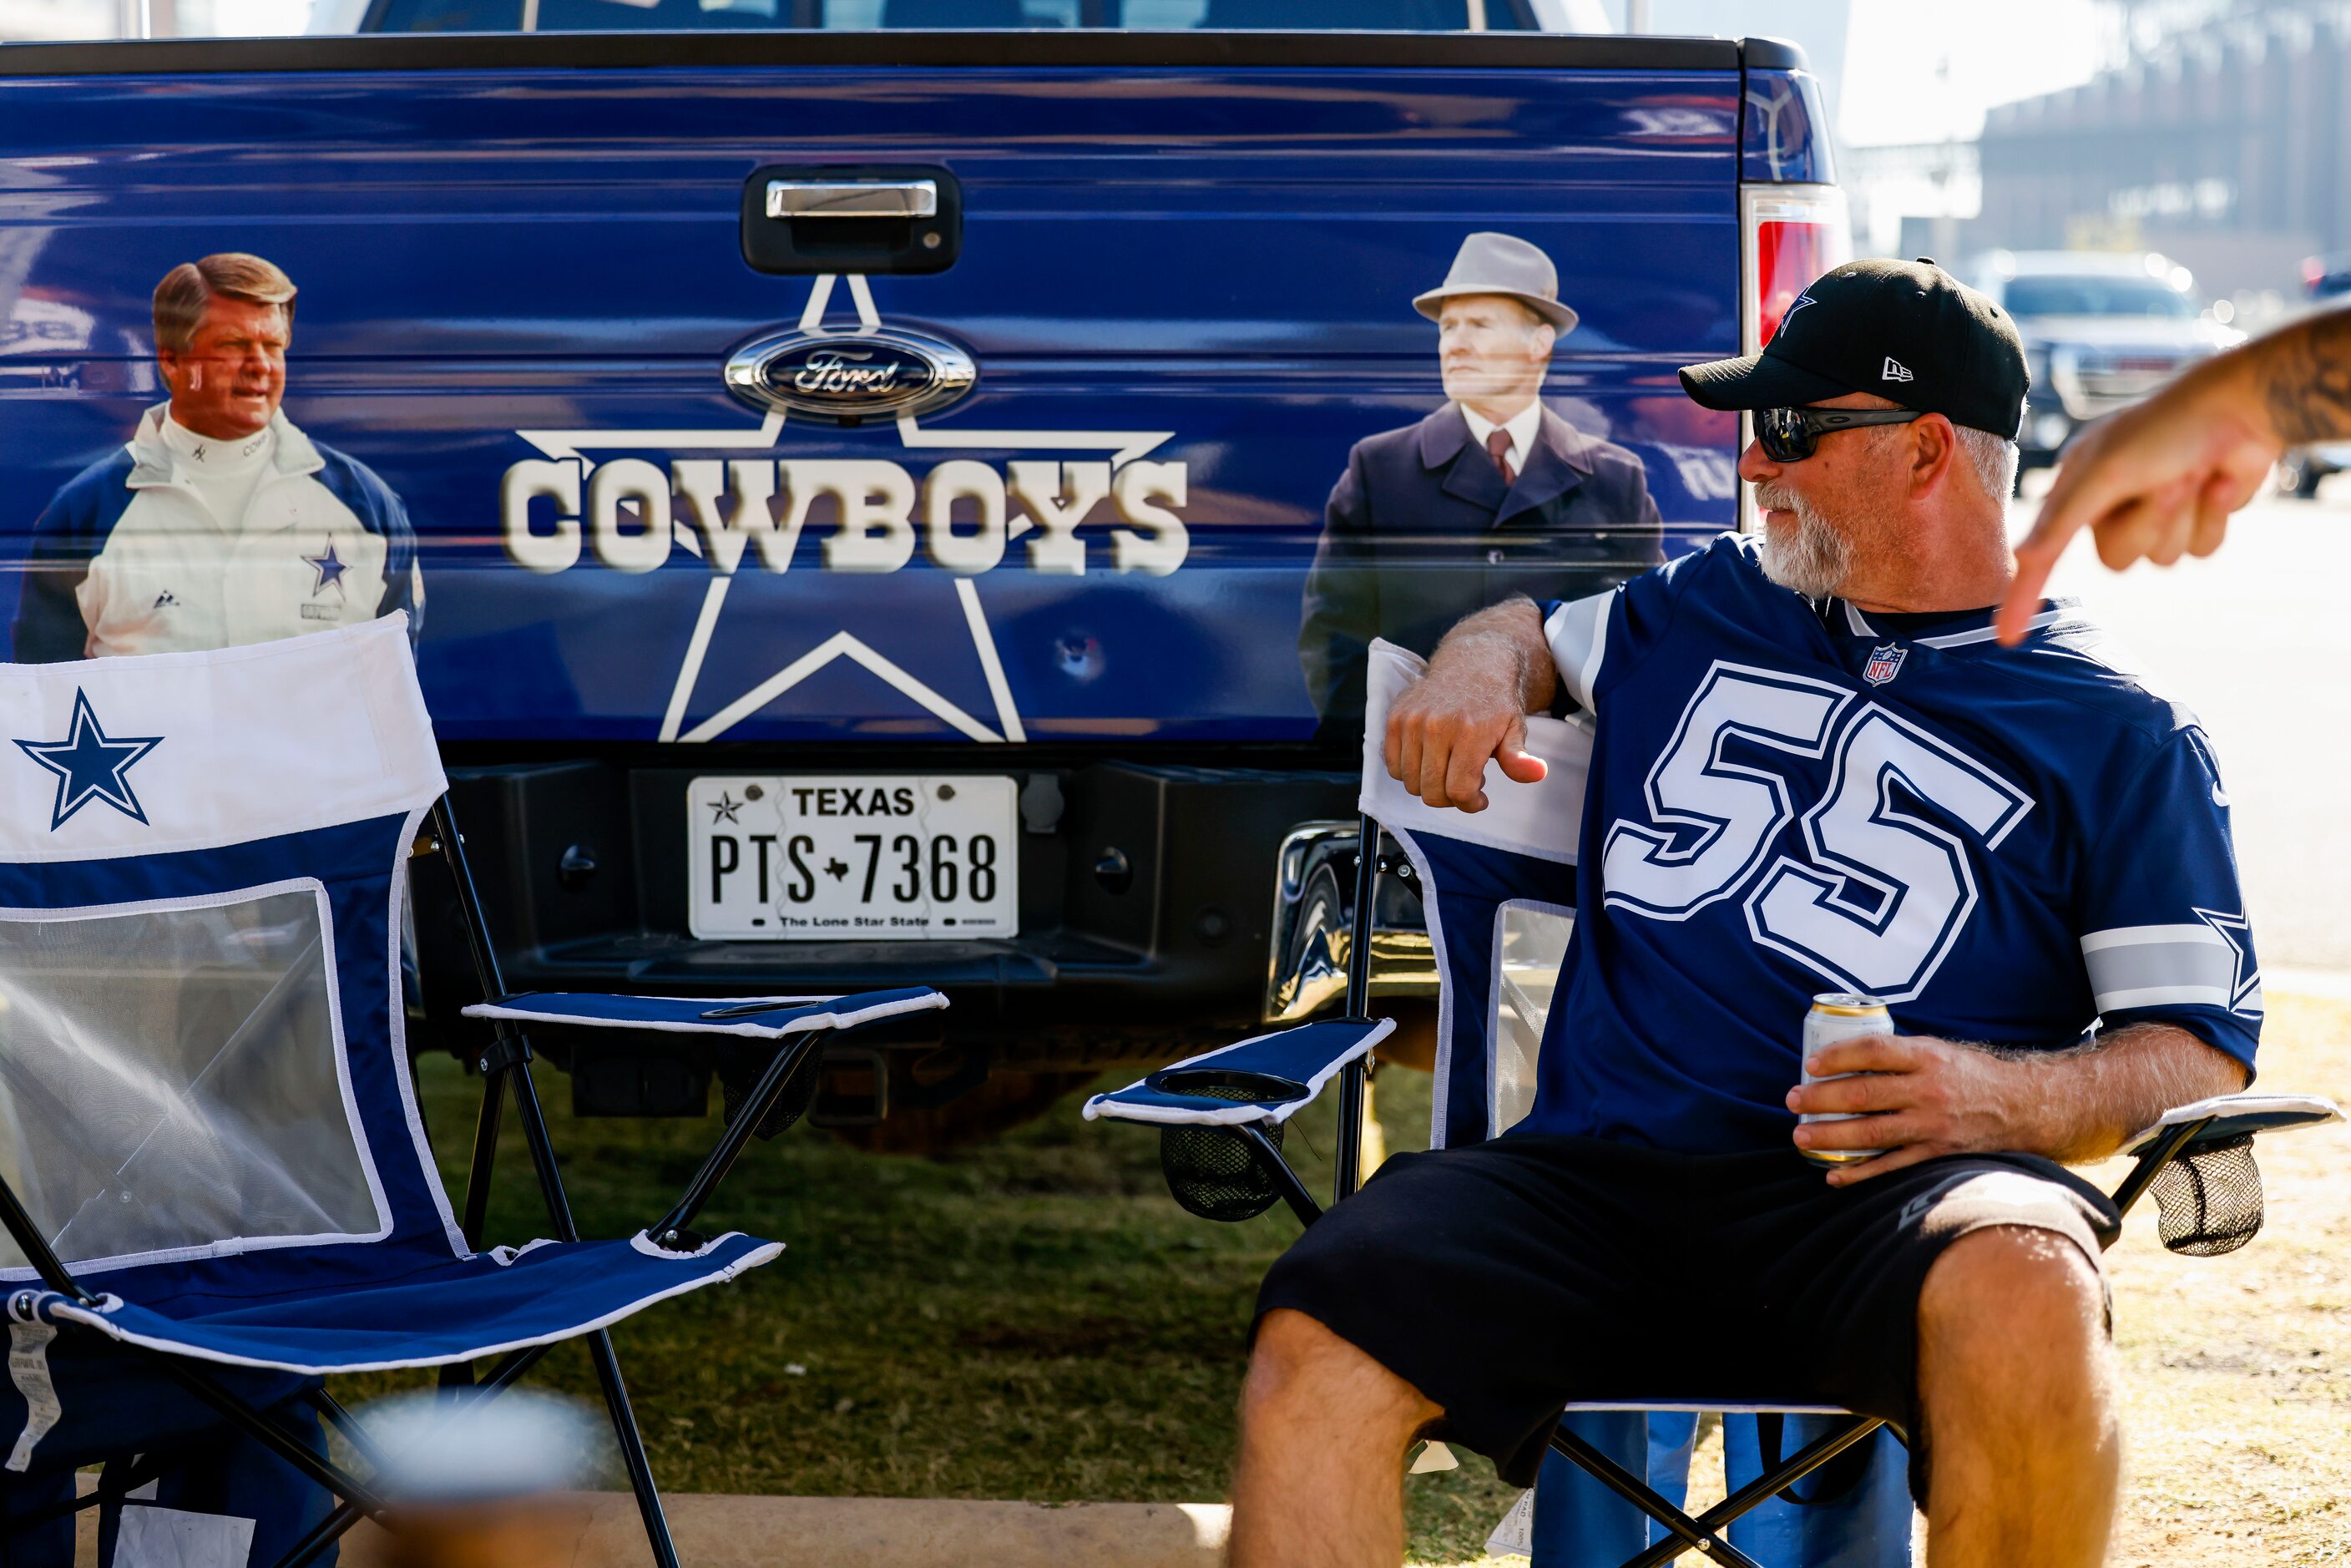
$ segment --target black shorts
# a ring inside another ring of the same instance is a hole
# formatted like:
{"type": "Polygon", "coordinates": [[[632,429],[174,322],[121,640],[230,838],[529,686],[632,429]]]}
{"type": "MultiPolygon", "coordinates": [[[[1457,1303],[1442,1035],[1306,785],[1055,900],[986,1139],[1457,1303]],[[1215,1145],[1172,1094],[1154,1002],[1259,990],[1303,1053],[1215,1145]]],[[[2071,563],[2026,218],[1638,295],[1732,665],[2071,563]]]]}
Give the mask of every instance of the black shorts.
{"type": "Polygon", "coordinates": [[[1259,1291],[1258,1315],[1286,1307],[1315,1318],[1444,1407],[1441,1435],[1489,1457],[1506,1480],[1530,1486],[1563,1405],[1571,1401],[1832,1404],[1916,1431],[1917,1302],[1929,1265],[1957,1238],[1987,1226],[2024,1226],[2068,1237],[2095,1267],[2120,1221],[2105,1195],[2050,1161],[2029,1155],[1951,1155],[1837,1189],[1792,1150],[1697,1157],[1583,1137],[1517,1133],[1477,1146],[1391,1158],[1360,1193],[1331,1209],[1274,1265],[1259,1291]]]}

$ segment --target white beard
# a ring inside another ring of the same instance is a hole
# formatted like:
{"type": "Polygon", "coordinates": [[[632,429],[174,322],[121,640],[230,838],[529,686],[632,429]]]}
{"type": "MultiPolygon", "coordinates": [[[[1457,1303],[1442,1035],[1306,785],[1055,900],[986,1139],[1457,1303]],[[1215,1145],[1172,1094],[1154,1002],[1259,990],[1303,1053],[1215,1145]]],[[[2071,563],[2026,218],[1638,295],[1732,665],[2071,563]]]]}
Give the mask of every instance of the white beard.
{"type": "Polygon", "coordinates": [[[1854,549],[1849,539],[1828,523],[1824,517],[1802,497],[1759,487],[1755,495],[1758,505],[1792,512],[1798,523],[1792,536],[1775,532],[1767,526],[1759,547],[1759,563],[1769,580],[1811,600],[1830,597],[1850,577],[1854,549]]]}

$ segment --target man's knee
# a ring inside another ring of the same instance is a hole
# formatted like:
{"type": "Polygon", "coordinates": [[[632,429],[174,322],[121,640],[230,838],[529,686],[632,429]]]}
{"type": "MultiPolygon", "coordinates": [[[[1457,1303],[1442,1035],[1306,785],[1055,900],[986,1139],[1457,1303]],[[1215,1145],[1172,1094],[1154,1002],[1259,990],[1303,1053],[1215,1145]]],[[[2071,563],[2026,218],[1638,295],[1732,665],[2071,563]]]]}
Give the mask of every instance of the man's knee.
{"type": "Polygon", "coordinates": [[[2058,1233],[2029,1227],[2001,1226],[1974,1231],[1949,1245],[1929,1268],[1918,1305],[1922,1374],[1938,1365],[1955,1372],[1969,1366],[2032,1364],[2055,1375],[2074,1367],[2087,1375],[2105,1354],[2106,1298],[2101,1275],[2075,1244],[2058,1233]]]}
{"type": "Polygon", "coordinates": [[[1285,1407],[1306,1406],[1320,1414],[1345,1412],[1347,1419],[1374,1422],[1385,1420],[1417,1427],[1438,1413],[1409,1383],[1307,1313],[1276,1308],[1259,1323],[1243,1396],[1245,1416],[1254,1419],[1276,1415],[1285,1407]]]}

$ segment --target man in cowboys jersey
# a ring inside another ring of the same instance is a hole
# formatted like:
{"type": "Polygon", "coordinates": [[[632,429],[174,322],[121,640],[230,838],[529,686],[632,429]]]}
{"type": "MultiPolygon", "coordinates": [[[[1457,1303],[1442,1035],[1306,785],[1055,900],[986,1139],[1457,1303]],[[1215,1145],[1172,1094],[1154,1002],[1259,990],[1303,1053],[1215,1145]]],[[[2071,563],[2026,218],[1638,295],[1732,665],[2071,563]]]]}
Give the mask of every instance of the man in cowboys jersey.
{"type": "Polygon", "coordinates": [[[259,256],[230,253],[173,267],[154,291],[153,319],[159,369],[172,397],[142,416],[131,441],[66,484],[37,522],[13,638],[16,659],[28,663],[241,645],[356,623],[401,609],[418,617],[424,599],[413,532],[399,497],[367,466],[306,436],[280,411],[296,288],[284,271],[259,256]]]}
{"type": "Polygon", "coordinates": [[[1552,607],[1507,601],[1464,621],[1392,711],[1385,744],[1391,772],[1430,804],[1481,810],[1489,761],[1519,781],[1538,776],[1520,715],[1571,703],[1593,725],[1573,939],[1547,1025],[1532,1113],[1492,1142],[1397,1159],[1309,1230],[1264,1281],[1246,1398],[1232,1539],[1238,1566],[1397,1562],[1402,1458],[1415,1436],[1437,1433],[1484,1453],[1525,1485],[1566,1401],[1820,1402],[1886,1417],[1907,1435],[1936,1565],[2087,1565],[2103,1560],[2120,1460],[2099,1250],[2119,1224],[2112,1203],[2062,1166],[2107,1155],[2172,1106],[2241,1088],[2252,1072],[2262,1005],[2220,779],[2195,719],[2110,664],[2078,614],[2044,603],[2022,646],[1999,643],[1991,619],[2014,569],[2003,526],[2027,375],[2013,324],[1932,264],[1861,262],[1817,279],[1762,354],[1683,371],[1693,399],[1753,412],[1758,436],[1740,462],[1764,516],[1761,540],[1729,537],[1609,593],[1552,607]],[[1816,992],[1866,992],[1887,1001],[1896,1033],[1839,1043],[1801,1066],[1832,1081],[1798,1088],[1802,1019],[1816,992]],[[1801,1153],[1851,1155],[1824,1173],[1801,1153]]]}

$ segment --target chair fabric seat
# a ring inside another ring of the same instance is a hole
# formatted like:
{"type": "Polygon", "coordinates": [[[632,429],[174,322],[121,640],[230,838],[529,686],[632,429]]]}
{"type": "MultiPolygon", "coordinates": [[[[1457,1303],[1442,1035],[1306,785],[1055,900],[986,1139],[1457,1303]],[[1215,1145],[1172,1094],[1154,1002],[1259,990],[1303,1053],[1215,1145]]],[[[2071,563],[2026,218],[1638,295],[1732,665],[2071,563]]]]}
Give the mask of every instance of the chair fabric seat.
{"type": "Polygon", "coordinates": [[[794,997],[688,998],[569,992],[527,992],[463,1009],[465,1017],[582,1027],[723,1035],[768,1040],[821,1029],[847,1029],[912,1012],[947,1007],[949,999],[929,988],[904,988],[846,995],[794,997]]]}
{"type": "Polygon", "coordinates": [[[2128,1139],[2123,1152],[2137,1155],[2173,1126],[2209,1119],[2211,1123],[2199,1137],[2204,1141],[2216,1141],[2260,1132],[2300,1129],[2343,1120],[2340,1109],[2329,1099],[2310,1095],[2243,1092],[2210,1098],[2171,1109],[2154,1124],[2128,1139]]]}
{"type": "MultiPolygon", "coordinates": [[[[113,1339],[223,1364],[323,1374],[434,1366],[569,1338],[619,1321],[659,1301],[725,1281],[780,1256],[783,1246],[730,1231],[690,1253],[667,1253],[642,1233],[627,1239],[564,1243],[542,1241],[438,1263],[374,1284],[243,1300],[214,1311],[168,1314],[104,1292],[96,1309],[55,1291],[18,1291],[10,1305],[50,1323],[86,1327],[113,1339]]],[[[105,1283],[128,1284],[135,1271],[124,1271],[105,1283]]]]}

